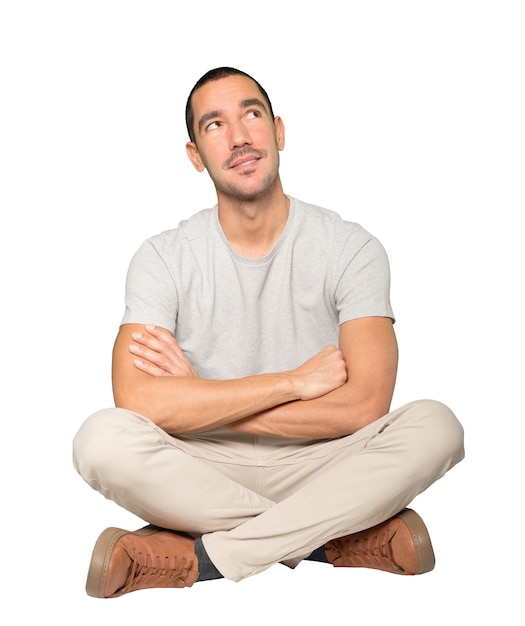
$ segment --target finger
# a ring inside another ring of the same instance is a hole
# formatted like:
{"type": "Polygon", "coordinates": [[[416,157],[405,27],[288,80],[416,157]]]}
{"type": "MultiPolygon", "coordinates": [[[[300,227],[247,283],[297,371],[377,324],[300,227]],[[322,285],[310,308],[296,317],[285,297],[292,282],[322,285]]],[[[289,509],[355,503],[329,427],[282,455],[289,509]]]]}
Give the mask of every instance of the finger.
{"type": "Polygon", "coordinates": [[[181,357],[183,353],[175,337],[166,329],[152,325],[145,325],[145,329],[147,332],[143,334],[141,333],[140,341],[149,347],[158,351],[165,350],[173,351],[177,356],[181,357]]]}
{"type": "Polygon", "coordinates": [[[135,347],[131,350],[137,353],[140,349],[145,351],[149,350],[148,355],[154,353],[168,357],[173,354],[176,354],[174,347],[162,342],[155,338],[144,333],[134,332],[132,334],[132,338],[136,343],[131,345],[135,347]]]}
{"type": "Polygon", "coordinates": [[[131,353],[135,355],[140,355],[141,359],[160,366],[166,364],[166,359],[163,354],[153,349],[151,349],[144,345],[134,344],[130,344],[128,348],[131,353]]]}
{"type": "Polygon", "coordinates": [[[166,329],[149,324],[146,324],[144,327],[148,334],[151,335],[160,340],[164,340],[167,336],[173,339],[173,335],[168,331],[166,329]]]}
{"type": "Polygon", "coordinates": [[[172,353],[168,357],[164,354],[136,344],[131,344],[127,347],[132,354],[138,356],[140,360],[162,371],[164,375],[181,376],[196,376],[191,365],[187,359],[183,357],[180,358],[176,355],[172,353]]]}
{"type": "Polygon", "coordinates": [[[132,332],[132,339],[139,344],[146,347],[156,351],[160,351],[163,347],[163,345],[157,338],[142,332],[132,332]]]}
{"type": "Polygon", "coordinates": [[[141,359],[134,359],[134,366],[141,371],[153,376],[159,377],[164,376],[169,376],[169,374],[160,368],[149,362],[141,359]]]}

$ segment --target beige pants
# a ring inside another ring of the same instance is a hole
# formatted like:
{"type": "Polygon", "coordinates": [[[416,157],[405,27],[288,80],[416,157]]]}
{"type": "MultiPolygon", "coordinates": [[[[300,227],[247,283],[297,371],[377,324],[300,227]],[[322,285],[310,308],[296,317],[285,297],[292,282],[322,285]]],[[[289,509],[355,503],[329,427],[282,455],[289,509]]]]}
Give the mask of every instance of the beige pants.
{"type": "Polygon", "coordinates": [[[269,438],[230,436],[213,440],[170,436],[145,417],[125,410],[112,408],[97,412],[84,422],[74,440],[74,464],[81,476],[97,491],[148,522],[159,526],[202,536],[205,548],[214,564],[225,577],[237,581],[262,571],[279,561],[293,567],[314,550],[331,539],[368,528],[392,516],[463,458],[463,429],[451,411],[444,405],[431,400],[421,400],[401,407],[352,435],[332,440],[297,443],[269,438]]]}

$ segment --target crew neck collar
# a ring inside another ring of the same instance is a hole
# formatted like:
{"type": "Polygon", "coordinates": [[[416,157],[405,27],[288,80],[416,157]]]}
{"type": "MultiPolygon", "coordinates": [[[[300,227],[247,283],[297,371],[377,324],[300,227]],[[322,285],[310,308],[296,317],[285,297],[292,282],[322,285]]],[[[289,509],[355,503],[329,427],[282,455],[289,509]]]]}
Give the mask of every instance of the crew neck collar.
{"type": "Polygon", "coordinates": [[[226,237],[223,230],[218,217],[218,205],[213,206],[213,215],[216,228],[221,239],[227,247],[232,255],[238,262],[249,265],[263,265],[269,262],[278,252],[288,237],[294,220],[296,209],[296,200],[290,196],[286,196],[289,200],[289,212],[286,224],[278,240],[268,254],[264,256],[255,258],[242,256],[234,250],[226,237]]]}

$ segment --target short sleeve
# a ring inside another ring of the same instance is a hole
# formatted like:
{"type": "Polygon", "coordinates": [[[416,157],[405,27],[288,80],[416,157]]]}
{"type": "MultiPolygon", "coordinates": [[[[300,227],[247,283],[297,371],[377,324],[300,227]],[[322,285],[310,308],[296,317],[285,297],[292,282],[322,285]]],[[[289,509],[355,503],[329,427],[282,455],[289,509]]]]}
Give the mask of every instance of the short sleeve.
{"type": "Polygon", "coordinates": [[[121,324],[129,323],[152,324],[165,328],[173,333],[175,330],[178,306],[178,300],[174,281],[166,262],[153,240],[149,239],[145,241],[135,254],[130,263],[126,280],[125,299],[125,312],[121,324]]]}
{"type": "Polygon", "coordinates": [[[390,299],[390,268],[388,258],[385,250],[381,243],[374,236],[369,236],[356,251],[351,254],[350,258],[343,252],[340,262],[340,276],[335,294],[337,311],[339,316],[339,323],[363,317],[374,316],[388,317],[395,321],[390,299]]]}

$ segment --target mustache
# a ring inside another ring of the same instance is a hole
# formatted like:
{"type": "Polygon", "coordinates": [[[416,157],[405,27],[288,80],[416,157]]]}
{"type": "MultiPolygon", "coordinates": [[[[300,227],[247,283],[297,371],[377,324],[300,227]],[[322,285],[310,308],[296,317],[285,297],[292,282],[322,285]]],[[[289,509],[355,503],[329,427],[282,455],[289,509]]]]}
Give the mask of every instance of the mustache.
{"type": "Polygon", "coordinates": [[[247,156],[253,156],[259,158],[264,158],[267,156],[267,152],[265,150],[248,147],[244,147],[236,150],[232,153],[230,157],[225,161],[223,165],[223,169],[229,169],[234,162],[240,158],[247,156]]]}

